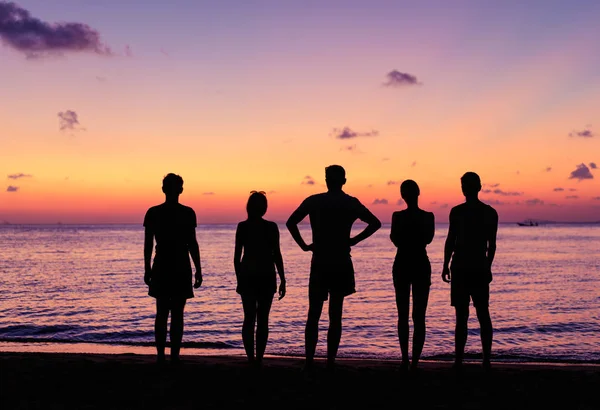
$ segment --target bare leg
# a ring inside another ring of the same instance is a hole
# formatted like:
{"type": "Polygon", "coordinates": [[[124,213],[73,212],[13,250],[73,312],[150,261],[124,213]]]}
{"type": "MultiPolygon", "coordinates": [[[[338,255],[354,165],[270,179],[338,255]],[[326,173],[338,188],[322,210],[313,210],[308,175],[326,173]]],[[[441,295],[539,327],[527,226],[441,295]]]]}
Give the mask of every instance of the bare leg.
{"type": "Polygon", "coordinates": [[[309,308],[305,331],[305,343],[306,365],[307,369],[312,366],[318,340],[318,327],[324,301],[315,299],[309,300],[309,308]]]}
{"type": "Polygon", "coordinates": [[[273,298],[271,295],[258,300],[257,309],[257,319],[256,342],[256,358],[258,362],[262,362],[268,340],[269,330],[269,315],[272,304],[273,298]]]}
{"type": "Polygon", "coordinates": [[[398,282],[395,287],[396,297],[396,303],[398,314],[397,332],[402,356],[402,368],[407,370],[409,361],[408,349],[409,341],[409,322],[408,324],[409,312],[410,284],[409,282],[403,283],[398,282]]]}
{"type": "Polygon", "coordinates": [[[491,350],[493,337],[493,330],[492,323],[488,306],[483,306],[477,307],[476,305],[476,311],[478,319],[480,326],[480,333],[482,346],[483,356],[483,365],[485,369],[490,367],[491,350]]]}
{"type": "Polygon", "coordinates": [[[412,314],[414,333],[413,337],[412,356],[412,368],[416,370],[423,349],[426,332],[426,313],[430,288],[429,285],[413,284],[413,310],[412,314]]]}
{"type": "Polygon", "coordinates": [[[174,301],[171,302],[171,323],[170,330],[171,352],[171,361],[176,362],[179,360],[179,355],[181,346],[184,327],[184,308],[186,303],[185,299],[174,301]]]}
{"type": "Polygon", "coordinates": [[[469,307],[467,304],[462,306],[455,306],[456,316],[455,339],[455,364],[458,366],[462,365],[464,356],[464,351],[467,339],[468,333],[468,329],[469,307]]]}
{"type": "Polygon", "coordinates": [[[242,338],[247,357],[249,362],[253,362],[255,358],[254,353],[254,334],[257,310],[257,302],[255,297],[251,296],[242,296],[242,300],[244,313],[244,319],[242,329],[242,338]]]}
{"type": "Polygon", "coordinates": [[[167,334],[167,325],[169,313],[169,301],[156,298],[156,303],[155,332],[155,341],[157,352],[157,358],[158,362],[163,362],[165,359],[165,349],[167,334]]]}
{"type": "Polygon", "coordinates": [[[327,363],[328,367],[332,367],[334,365],[341,338],[342,330],[342,319],[344,296],[331,295],[329,305],[329,327],[327,337],[327,363]]]}

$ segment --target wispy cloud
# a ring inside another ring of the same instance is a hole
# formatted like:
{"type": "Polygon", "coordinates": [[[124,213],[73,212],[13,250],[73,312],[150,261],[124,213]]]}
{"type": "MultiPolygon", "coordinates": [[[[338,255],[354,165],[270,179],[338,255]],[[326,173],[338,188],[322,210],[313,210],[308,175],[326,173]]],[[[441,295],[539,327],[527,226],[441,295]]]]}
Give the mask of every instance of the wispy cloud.
{"type": "Polygon", "coordinates": [[[207,196],[211,196],[215,195],[215,193],[211,191],[212,192],[203,192],[202,195],[207,196]]]}
{"type": "Polygon", "coordinates": [[[397,70],[393,70],[386,74],[386,81],[382,84],[387,87],[404,87],[409,86],[422,85],[422,83],[417,80],[416,76],[406,73],[401,72],[397,70]]]}
{"type": "Polygon", "coordinates": [[[545,172],[551,172],[552,171],[552,167],[546,167],[545,172]]]}
{"type": "Polygon", "coordinates": [[[378,131],[374,130],[367,132],[358,132],[354,131],[348,127],[344,127],[342,128],[334,128],[330,135],[332,135],[338,139],[351,139],[359,137],[373,137],[379,135],[378,131]]]}
{"type": "Polygon", "coordinates": [[[579,131],[574,131],[570,133],[569,132],[569,137],[574,138],[572,137],[587,138],[592,138],[596,136],[592,131],[590,127],[588,127],[584,129],[579,131]]]}
{"type": "Polygon", "coordinates": [[[496,188],[501,185],[499,184],[501,183],[496,183],[494,184],[482,184],[483,187],[496,188]]]}
{"type": "Polygon", "coordinates": [[[85,24],[76,22],[56,23],[50,23],[31,16],[30,12],[12,2],[0,1],[0,39],[8,46],[24,54],[29,58],[37,58],[53,54],[61,54],[67,52],[89,52],[109,56],[114,54],[110,48],[101,41],[99,32],[85,24]]]}
{"type": "Polygon", "coordinates": [[[592,197],[593,200],[600,200],[600,196],[596,196],[598,197],[592,197]]]}
{"type": "Polygon", "coordinates": [[[589,165],[590,168],[593,169],[597,169],[597,164],[593,162],[590,162],[589,165]]]}
{"type": "Polygon", "coordinates": [[[306,175],[308,176],[305,176],[303,182],[302,180],[301,184],[308,185],[315,185],[315,183],[314,179],[310,176],[306,175]]]}
{"type": "Polygon", "coordinates": [[[574,192],[578,190],[574,188],[569,188],[570,193],[571,192],[574,192]]]}
{"type": "Polygon", "coordinates": [[[80,127],[80,123],[78,118],[78,114],[75,111],[69,110],[58,113],[59,121],[59,129],[62,131],[72,131],[85,130],[80,127]]]}
{"type": "Polygon", "coordinates": [[[400,185],[401,182],[399,181],[390,180],[386,182],[388,186],[396,185],[400,185]]]}
{"type": "Polygon", "coordinates": [[[560,192],[564,191],[564,188],[558,187],[556,188],[555,188],[552,190],[556,192],[560,192]]]}
{"type": "Polygon", "coordinates": [[[356,144],[351,145],[345,146],[340,149],[342,151],[346,151],[356,153],[360,152],[359,151],[356,144]]]}
{"type": "Polygon", "coordinates": [[[487,194],[494,194],[504,196],[519,196],[523,195],[523,192],[511,191],[504,191],[498,188],[493,190],[489,189],[484,189],[483,188],[482,193],[487,194]]]}
{"type": "Polygon", "coordinates": [[[449,206],[449,204],[448,203],[444,203],[440,205],[440,208],[448,208],[449,206]]]}
{"type": "Polygon", "coordinates": [[[388,161],[391,159],[387,157],[383,157],[385,158],[382,158],[382,162],[388,161]]]}
{"type": "Polygon", "coordinates": [[[415,167],[417,164],[416,160],[415,162],[414,160],[411,165],[411,167],[415,167]]]}
{"type": "Polygon", "coordinates": [[[499,201],[501,200],[495,199],[482,199],[482,201],[489,205],[503,206],[504,205],[510,204],[509,202],[499,201]]]}
{"type": "Polygon", "coordinates": [[[569,195],[564,198],[569,199],[577,199],[580,197],[576,195],[569,195]]]}
{"type": "Polygon", "coordinates": [[[126,45],[124,48],[124,53],[126,57],[130,57],[130,58],[134,56],[133,51],[130,45],[126,45]]]}
{"type": "Polygon", "coordinates": [[[388,205],[388,200],[384,198],[380,199],[377,198],[373,201],[372,205],[388,205]]]}
{"type": "Polygon", "coordinates": [[[103,76],[96,76],[96,80],[99,82],[103,83],[107,81],[107,78],[103,76]]]}
{"type": "Polygon", "coordinates": [[[530,199],[525,201],[525,204],[531,206],[543,205],[544,203],[544,201],[540,199],[536,198],[532,199],[530,199]]]}
{"type": "Polygon", "coordinates": [[[569,179],[576,179],[580,181],[587,179],[592,179],[594,178],[590,171],[590,170],[585,164],[581,163],[581,164],[577,165],[575,170],[570,173],[569,179]]]}
{"type": "Polygon", "coordinates": [[[20,189],[18,188],[20,187],[16,186],[9,185],[6,190],[6,192],[16,192],[20,189]]]}
{"type": "Polygon", "coordinates": [[[16,173],[18,174],[13,174],[7,175],[7,178],[15,180],[23,178],[30,178],[34,176],[30,174],[20,173],[16,173]]]}

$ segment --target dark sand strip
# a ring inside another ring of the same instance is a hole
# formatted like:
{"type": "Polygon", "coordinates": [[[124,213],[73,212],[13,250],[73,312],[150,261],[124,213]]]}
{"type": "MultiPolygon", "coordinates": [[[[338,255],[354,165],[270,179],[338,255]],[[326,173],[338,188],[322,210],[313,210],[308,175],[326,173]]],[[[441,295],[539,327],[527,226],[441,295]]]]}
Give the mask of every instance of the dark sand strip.
{"type": "Polygon", "coordinates": [[[0,405],[2,409],[149,409],[236,408],[247,407],[289,409],[367,409],[388,408],[541,409],[563,408],[574,409],[600,409],[600,365],[570,364],[537,364],[495,363],[492,371],[486,374],[477,363],[467,364],[461,375],[451,371],[451,362],[423,362],[421,371],[415,374],[400,372],[397,362],[385,361],[340,359],[336,372],[327,372],[320,360],[313,374],[302,373],[302,360],[294,358],[266,358],[264,366],[260,371],[249,367],[243,357],[209,356],[183,356],[183,365],[176,367],[170,365],[156,366],[154,356],[133,355],[56,354],[43,353],[0,353],[0,405]]]}

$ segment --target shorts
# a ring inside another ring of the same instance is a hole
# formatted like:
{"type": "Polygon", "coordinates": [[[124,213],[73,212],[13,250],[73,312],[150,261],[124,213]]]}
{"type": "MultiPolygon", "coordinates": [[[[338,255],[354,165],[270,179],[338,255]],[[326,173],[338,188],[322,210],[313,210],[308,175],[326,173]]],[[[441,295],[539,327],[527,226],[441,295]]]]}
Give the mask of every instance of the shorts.
{"type": "Polygon", "coordinates": [[[352,260],[350,255],[345,255],[337,257],[323,256],[312,255],[309,283],[309,300],[327,301],[329,294],[342,297],[355,293],[355,275],[352,260]]]}
{"type": "Polygon", "coordinates": [[[471,300],[476,308],[479,307],[488,307],[489,305],[490,292],[489,287],[489,283],[469,283],[453,280],[451,282],[451,305],[455,307],[460,306],[458,307],[464,306],[468,307],[471,300]]]}
{"type": "Polygon", "coordinates": [[[237,279],[237,283],[236,292],[243,297],[246,297],[260,299],[271,297],[271,299],[276,292],[277,288],[275,272],[270,273],[259,275],[240,275],[237,279]]]}
{"type": "Polygon", "coordinates": [[[148,295],[160,300],[174,300],[189,299],[194,297],[192,282],[192,273],[191,268],[177,266],[171,267],[165,267],[155,263],[152,268],[151,278],[148,295]]]}

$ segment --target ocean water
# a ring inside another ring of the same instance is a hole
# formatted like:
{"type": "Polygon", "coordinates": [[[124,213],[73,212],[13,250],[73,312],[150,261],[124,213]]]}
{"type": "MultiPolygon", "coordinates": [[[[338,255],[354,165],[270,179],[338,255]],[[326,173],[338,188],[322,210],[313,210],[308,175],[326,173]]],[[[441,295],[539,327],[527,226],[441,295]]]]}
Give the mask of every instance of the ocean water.
{"type": "MultiPolygon", "coordinates": [[[[0,225],[0,350],[152,352],[154,304],[143,281],[143,227],[135,225],[0,225]]],[[[494,329],[493,353],[496,360],[600,362],[600,225],[551,225],[521,228],[511,223],[499,226],[497,256],[494,264],[490,306],[494,329]]],[[[241,335],[242,308],[239,296],[235,291],[233,264],[235,225],[208,225],[197,228],[205,283],[186,304],[183,354],[198,353],[243,354],[241,335]]],[[[397,318],[391,272],[395,249],[389,239],[390,225],[385,225],[375,235],[354,248],[352,253],[356,271],[357,293],[345,298],[343,332],[339,356],[391,359],[400,358],[396,329],[397,318]]],[[[280,226],[282,248],[289,291],[284,299],[274,301],[270,321],[270,336],[267,354],[302,356],[307,303],[307,290],[310,255],[298,249],[284,226],[280,226]]],[[[427,313],[427,334],[423,355],[427,358],[451,358],[453,353],[454,311],[450,305],[449,286],[440,279],[447,225],[439,224],[428,252],[432,263],[433,281],[427,313]]],[[[466,352],[476,355],[480,352],[479,328],[472,308],[466,352]]],[[[316,355],[325,356],[327,317],[325,305],[316,355]]],[[[309,227],[303,225],[302,232],[310,241],[309,227]]]]}

